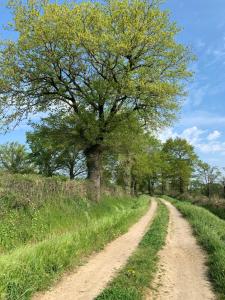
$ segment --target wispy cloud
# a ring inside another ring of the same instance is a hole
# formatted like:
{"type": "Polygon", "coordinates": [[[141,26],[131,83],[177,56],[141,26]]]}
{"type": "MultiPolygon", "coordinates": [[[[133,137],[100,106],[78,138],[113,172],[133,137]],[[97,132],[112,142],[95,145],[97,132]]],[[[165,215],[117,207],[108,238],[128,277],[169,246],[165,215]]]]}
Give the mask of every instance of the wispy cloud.
{"type": "Polygon", "coordinates": [[[181,133],[179,133],[170,128],[160,133],[159,138],[164,142],[169,138],[174,138],[178,137],[186,139],[189,143],[193,145],[198,151],[206,154],[209,153],[219,153],[223,155],[225,155],[225,142],[223,141],[217,140],[221,137],[221,133],[217,130],[215,130],[209,133],[208,131],[197,127],[198,126],[194,126],[189,128],[184,129],[181,133]]]}
{"type": "Polygon", "coordinates": [[[192,105],[192,106],[196,107],[200,106],[206,97],[207,93],[208,95],[209,85],[200,86],[199,84],[195,83],[189,87],[189,93],[186,104],[192,105]]]}
{"type": "Polygon", "coordinates": [[[200,50],[202,50],[202,48],[205,48],[206,44],[201,38],[198,38],[195,44],[196,48],[200,50]]]}
{"type": "Polygon", "coordinates": [[[193,127],[185,129],[180,135],[180,137],[181,137],[187,140],[187,141],[193,145],[195,145],[200,141],[202,140],[202,136],[205,132],[206,131],[198,128],[199,127],[194,126],[193,127]]]}
{"type": "Polygon", "coordinates": [[[217,140],[221,135],[221,133],[217,130],[215,130],[209,134],[207,138],[209,141],[217,140]]]}
{"type": "Polygon", "coordinates": [[[223,155],[225,155],[225,142],[217,142],[213,141],[213,142],[206,143],[202,143],[198,145],[197,146],[201,152],[206,153],[219,153],[223,155]]]}

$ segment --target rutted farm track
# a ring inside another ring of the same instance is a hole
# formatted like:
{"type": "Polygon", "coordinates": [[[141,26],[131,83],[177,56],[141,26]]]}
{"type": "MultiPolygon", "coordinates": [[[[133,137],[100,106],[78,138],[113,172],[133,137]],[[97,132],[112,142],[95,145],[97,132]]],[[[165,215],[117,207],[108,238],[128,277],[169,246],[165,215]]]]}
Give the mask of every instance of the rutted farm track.
{"type": "Polygon", "coordinates": [[[101,292],[116,273],[126,262],[129,257],[138,245],[150,223],[154,215],[157,208],[157,204],[156,201],[152,200],[151,206],[147,213],[135,224],[131,227],[127,233],[121,236],[107,245],[104,250],[92,256],[87,263],[79,268],[76,272],[66,276],[50,291],[44,294],[37,295],[32,299],[35,300],[89,300],[93,299],[101,292]]]}
{"type": "MultiPolygon", "coordinates": [[[[169,210],[170,218],[168,233],[165,246],[160,252],[159,270],[152,285],[150,290],[147,291],[146,300],[158,299],[161,300],[205,300],[216,299],[212,290],[211,285],[207,279],[207,271],[205,254],[197,243],[189,224],[182,216],[175,207],[164,200],[165,204],[169,210]]],[[[128,232],[107,245],[103,251],[90,257],[87,263],[79,268],[74,273],[67,275],[54,287],[49,291],[43,294],[36,295],[32,300],[92,300],[103,290],[110,281],[125,264],[130,256],[137,247],[153,218],[157,209],[157,202],[154,199],[148,212],[136,224],[132,226],[128,232]]]]}

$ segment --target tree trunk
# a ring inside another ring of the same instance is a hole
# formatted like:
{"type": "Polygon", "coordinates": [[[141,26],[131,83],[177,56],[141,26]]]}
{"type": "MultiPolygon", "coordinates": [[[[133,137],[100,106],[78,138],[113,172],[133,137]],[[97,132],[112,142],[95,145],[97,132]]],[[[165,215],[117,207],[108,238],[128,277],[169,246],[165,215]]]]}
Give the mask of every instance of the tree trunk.
{"type": "Polygon", "coordinates": [[[207,196],[210,200],[211,196],[210,183],[207,183],[207,196]]]}
{"type": "Polygon", "coordinates": [[[138,196],[137,195],[137,182],[134,176],[132,176],[131,183],[131,188],[130,186],[131,190],[131,195],[134,197],[138,196]]]}
{"type": "Polygon", "coordinates": [[[154,180],[150,180],[150,184],[151,188],[150,187],[151,192],[151,196],[154,196],[155,191],[154,180]]]}
{"type": "Polygon", "coordinates": [[[164,195],[166,191],[166,183],[163,175],[162,174],[161,183],[161,191],[162,195],[164,195]]]}
{"type": "Polygon", "coordinates": [[[131,167],[131,162],[129,156],[125,162],[124,177],[124,188],[125,192],[127,195],[131,195],[132,186],[132,182],[131,167]]]}
{"type": "Polygon", "coordinates": [[[135,181],[134,186],[134,194],[136,198],[138,195],[138,186],[137,181],[135,181]]]}
{"type": "Polygon", "coordinates": [[[89,180],[87,190],[87,195],[90,200],[97,202],[99,202],[101,194],[101,153],[102,155],[101,147],[98,145],[94,145],[86,150],[85,153],[87,166],[88,174],[87,179],[89,180]]]}
{"type": "Polygon", "coordinates": [[[74,180],[75,177],[74,172],[74,166],[70,166],[69,171],[70,180],[74,180]]]}
{"type": "Polygon", "coordinates": [[[151,182],[150,181],[152,180],[148,179],[147,182],[148,190],[148,194],[151,195],[151,182]]]}
{"type": "Polygon", "coordinates": [[[182,177],[180,177],[179,180],[179,190],[180,194],[183,194],[184,192],[184,182],[182,177]]]}
{"type": "Polygon", "coordinates": [[[154,183],[152,179],[150,177],[148,180],[148,192],[150,196],[153,196],[154,194],[154,183]]]}

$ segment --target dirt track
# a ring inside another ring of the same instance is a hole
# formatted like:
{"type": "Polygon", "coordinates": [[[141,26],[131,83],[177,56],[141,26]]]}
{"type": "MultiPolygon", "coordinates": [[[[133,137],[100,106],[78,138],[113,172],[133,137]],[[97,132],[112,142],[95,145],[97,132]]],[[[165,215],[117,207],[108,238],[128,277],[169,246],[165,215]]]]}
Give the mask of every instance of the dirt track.
{"type": "Polygon", "coordinates": [[[44,294],[39,294],[32,298],[35,300],[92,300],[101,292],[116,273],[126,262],[129,257],[138,245],[144,234],[151,220],[152,220],[158,204],[153,200],[149,210],[138,222],[131,227],[127,233],[121,236],[107,245],[104,250],[92,256],[86,264],[77,269],[77,270],[74,274],[65,275],[59,283],[49,291],[44,294]]]}
{"type": "Polygon", "coordinates": [[[182,216],[174,206],[167,202],[165,202],[170,212],[170,220],[167,239],[165,247],[160,253],[160,267],[153,286],[157,290],[149,292],[145,300],[155,299],[160,300],[204,300],[215,299],[211,286],[206,277],[207,269],[205,265],[205,257],[203,252],[197,244],[196,240],[193,235],[189,224],[182,216]]]}

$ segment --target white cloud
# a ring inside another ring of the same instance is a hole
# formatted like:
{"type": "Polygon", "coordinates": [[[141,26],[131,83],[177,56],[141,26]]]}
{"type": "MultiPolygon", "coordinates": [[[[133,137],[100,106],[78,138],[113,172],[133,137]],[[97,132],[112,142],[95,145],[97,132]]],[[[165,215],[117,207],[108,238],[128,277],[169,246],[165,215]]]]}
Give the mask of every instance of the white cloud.
{"type": "Polygon", "coordinates": [[[194,145],[198,144],[201,140],[202,139],[201,137],[205,132],[205,131],[195,126],[192,127],[188,128],[187,128],[180,133],[176,132],[171,128],[166,129],[161,132],[160,133],[158,136],[159,139],[163,142],[170,138],[174,138],[178,137],[186,139],[187,141],[193,145],[194,145]]]}
{"type": "Polygon", "coordinates": [[[208,140],[211,141],[218,139],[221,135],[221,134],[218,130],[214,130],[214,131],[210,133],[207,137],[208,140]]]}
{"type": "Polygon", "coordinates": [[[202,138],[201,137],[205,132],[204,130],[197,128],[199,127],[193,126],[195,127],[188,128],[183,131],[180,135],[180,137],[185,139],[190,143],[193,145],[195,145],[200,141],[201,141],[202,138]]]}
{"type": "Polygon", "coordinates": [[[174,139],[175,138],[179,136],[178,133],[174,132],[172,128],[167,128],[165,129],[158,134],[157,137],[163,142],[165,142],[167,139],[172,138],[174,139]]]}
{"type": "Polygon", "coordinates": [[[225,154],[225,142],[213,142],[215,141],[207,143],[202,143],[198,145],[199,150],[204,153],[218,153],[225,154]]]}
{"type": "Polygon", "coordinates": [[[174,138],[178,137],[186,139],[189,143],[193,145],[198,151],[206,154],[211,153],[218,153],[224,155],[225,155],[225,142],[221,141],[217,141],[221,135],[221,134],[218,130],[214,130],[214,131],[208,134],[207,135],[207,130],[203,130],[197,127],[198,126],[194,126],[189,128],[184,129],[181,133],[179,133],[170,128],[160,133],[158,137],[163,142],[164,142],[169,138],[174,138]]]}

